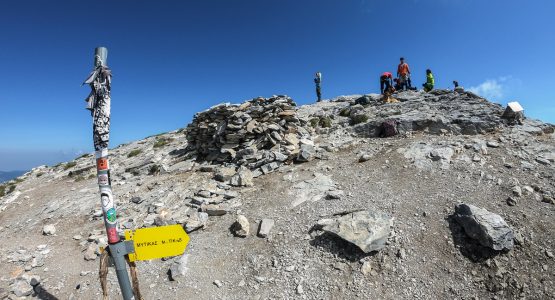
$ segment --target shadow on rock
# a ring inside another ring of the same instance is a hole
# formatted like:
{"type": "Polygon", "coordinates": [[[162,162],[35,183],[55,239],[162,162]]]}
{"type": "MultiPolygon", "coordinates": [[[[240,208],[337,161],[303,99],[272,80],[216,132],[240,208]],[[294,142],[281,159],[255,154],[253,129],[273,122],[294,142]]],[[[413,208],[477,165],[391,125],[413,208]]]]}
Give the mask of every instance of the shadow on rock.
{"type": "Polygon", "coordinates": [[[358,261],[366,257],[373,256],[378,252],[365,253],[357,246],[338,237],[337,236],[327,232],[323,232],[322,234],[318,235],[310,241],[310,245],[314,247],[319,248],[323,250],[331,253],[349,261],[353,262],[358,261]]]}
{"type": "Polygon", "coordinates": [[[482,245],[476,240],[471,238],[465,233],[464,229],[455,219],[455,215],[449,215],[447,219],[454,243],[461,253],[461,254],[469,259],[474,262],[484,262],[489,259],[495,257],[504,251],[498,251],[482,245]]]}
{"type": "Polygon", "coordinates": [[[35,295],[33,295],[37,297],[37,299],[44,300],[58,300],[60,299],[51,294],[42,287],[39,288],[35,287],[35,295]]]}

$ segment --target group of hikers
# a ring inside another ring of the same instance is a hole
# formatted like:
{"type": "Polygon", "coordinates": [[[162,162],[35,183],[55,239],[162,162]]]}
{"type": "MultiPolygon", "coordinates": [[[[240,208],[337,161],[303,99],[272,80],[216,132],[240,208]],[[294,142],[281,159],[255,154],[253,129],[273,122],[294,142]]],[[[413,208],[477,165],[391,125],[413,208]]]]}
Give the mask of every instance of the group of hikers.
{"type": "MultiPolygon", "coordinates": [[[[412,86],[411,78],[411,74],[409,66],[405,61],[404,57],[400,57],[400,63],[397,69],[397,77],[393,78],[392,72],[384,72],[380,77],[380,90],[382,94],[390,94],[398,90],[416,90],[416,87],[412,86]]],[[[433,74],[431,70],[427,68],[426,73],[426,81],[423,85],[424,91],[429,92],[434,88],[435,83],[433,74]]]]}
{"type": "MultiPolygon", "coordinates": [[[[380,91],[384,96],[388,96],[392,94],[396,91],[407,90],[417,90],[417,88],[412,86],[411,78],[411,74],[409,66],[405,61],[404,57],[401,57],[397,70],[397,77],[393,79],[393,74],[390,72],[385,72],[380,75],[380,91]]],[[[426,73],[426,82],[422,85],[425,92],[433,90],[435,83],[433,74],[431,70],[427,68],[426,73]]],[[[321,89],[322,75],[320,72],[316,72],[314,80],[316,87],[317,101],[321,102],[321,89]]],[[[458,87],[458,81],[453,81],[456,90],[458,87]]]]}

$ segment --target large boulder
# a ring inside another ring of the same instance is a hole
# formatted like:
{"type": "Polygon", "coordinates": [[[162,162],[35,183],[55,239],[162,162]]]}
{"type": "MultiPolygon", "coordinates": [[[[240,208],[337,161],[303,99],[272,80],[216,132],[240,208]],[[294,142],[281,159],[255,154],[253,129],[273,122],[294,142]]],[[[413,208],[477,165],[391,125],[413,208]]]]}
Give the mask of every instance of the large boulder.
{"type": "Polygon", "coordinates": [[[478,241],[482,245],[497,250],[511,250],[514,246],[514,235],[513,231],[503,219],[502,217],[486,210],[469,204],[457,204],[455,210],[454,219],[463,227],[466,234],[470,237],[478,241]]]}
{"type": "Polygon", "coordinates": [[[326,232],[333,234],[359,247],[363,252],[368,253],[373,251],[377,251],[385,247],[385,244],[392,231],[393,221],[392,217],[385,213],[368,210],[363,210],[344,214],[331,219],[323,219],[318,221],[318,225],[326,232]]]}

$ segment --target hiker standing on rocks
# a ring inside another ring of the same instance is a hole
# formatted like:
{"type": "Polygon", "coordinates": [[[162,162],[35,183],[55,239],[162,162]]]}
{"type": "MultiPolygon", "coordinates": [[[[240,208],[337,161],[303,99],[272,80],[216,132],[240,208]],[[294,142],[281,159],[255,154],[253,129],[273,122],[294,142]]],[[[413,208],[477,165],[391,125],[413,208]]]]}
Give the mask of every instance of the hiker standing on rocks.
{"type": "Polygon", "coordinates": [[[388,72],[384,72],[380,77],[380,86],[381,94],[384,94],[384,92],[392,92],[390,91],[392,88],[393,82],[392,73],[388,72]]]}
{"type": "Polygon", "coordinates": [[[435,82],[434,77],[431,70],[427,68],[426,73],[426,83],[423,84],[424,90],[426,92],[427,92],[431,91],[434,87],[435,82]]]}
{"type": "Polygon", "coordinates": [[[320,102],[321,100],[321,73],[316,71],[314,81],[316,85],[317,102],[320,102]]]}
{"type": "Polygon", "coordinates": [[[404,60],[404,57],[400,57],[400,64],[398,65],[397,76],[399,80],[399,84],[400,86],[403,90],[410,89],[411,89],[410,75],[410,71],[409,66],[404,60]]]}

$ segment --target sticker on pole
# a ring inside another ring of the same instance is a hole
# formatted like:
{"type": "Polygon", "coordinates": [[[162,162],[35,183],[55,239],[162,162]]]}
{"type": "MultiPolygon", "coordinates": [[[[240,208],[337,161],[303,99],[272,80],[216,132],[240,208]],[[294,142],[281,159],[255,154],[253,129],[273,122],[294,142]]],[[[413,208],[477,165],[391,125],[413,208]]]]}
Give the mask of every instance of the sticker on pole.
{"type": "Polygon", "coordinates": [[[186,233],[181,225],[170,225],[168,226],[164,226],[138,229],[136,230],[125,230],[125,240],[132,240],[134,245],[134,253],[129,254],[129,261],[142,260],[150,260],[165,257],[182,255],[189,241],[189,237],[186,233]]]}

